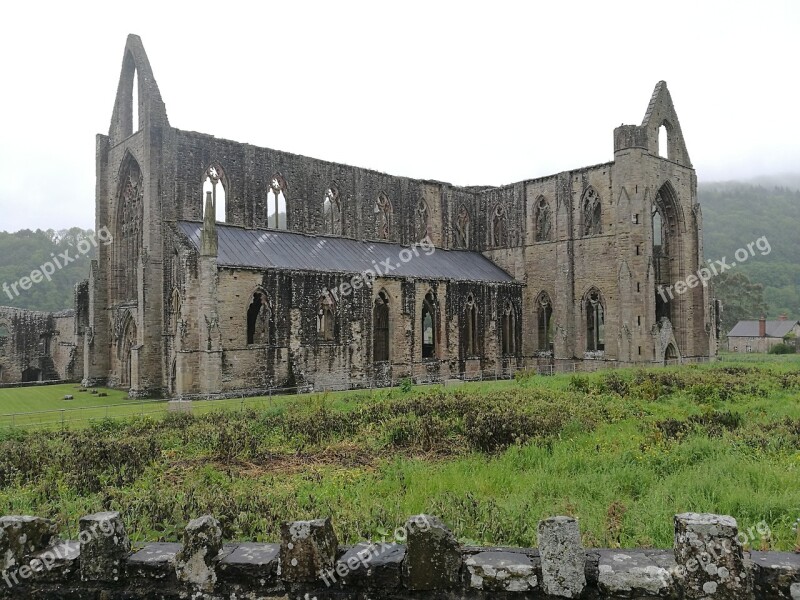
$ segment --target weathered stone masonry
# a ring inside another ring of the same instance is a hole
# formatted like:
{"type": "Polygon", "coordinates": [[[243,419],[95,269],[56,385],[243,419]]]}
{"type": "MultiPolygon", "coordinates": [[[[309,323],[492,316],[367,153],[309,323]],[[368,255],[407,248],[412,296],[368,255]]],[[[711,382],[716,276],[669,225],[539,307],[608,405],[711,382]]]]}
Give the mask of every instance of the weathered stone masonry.
{"type": "MultiPolygon", "coordinates": [[[[83,335],[82,326],[86,321],[76,317],[76,312],[71,310],[52,313],[39,312],[0,306],[0,385],[59,380],[80,380],[83,373],[83,335]]],[[[76,304],[84,316],[88,314],[88,291],[85,284],[76,289],[76,304]]]]}
{"type": "Polygon", "coordinates": [[[88,278],[89,313],[84,346],[84,383],[128,387],[132,395],[196,396],[253,393],[284,385],[336,389],[378,386],[407,377],[428,381],[508,373],[525,366],[580,363],[587,370],[602,365],[662,364],[670,360],[708,358],[716,351],[715,315],[705,287],[697,284],[663,302],[657,289],[686,280],[702,262],[702,217],[696,194],[696,178],[666,83],[658,82],[641,125],[623,125],[614,131],[614,161],[499,187],[460,187],[437,181],[409,179],[172,128],[141,39],[131,34],[127,40],[109,134],[96,136],[96,225],[112,232],[114,243],[100,246],[88,278]],[[421,242],[436,248],[437,257],[415,256],[404,271],[387,272],[332,301],[324,297],[327,290],[349,284],[358,273],[420,247],[421,242]],[[668,149],[659,156],[659,137],[668,149]]]}
{"type": "Polygon", "coordinates": [[[800,598],[800,554],[744,551],[735,519],[727,516],[687,513],[676,515],[674,550],[583,549],[577,522],[570,517],[555,517],[538,523],[538,549],[461,547],[446,525],[431,515],[415,515],[393,533],[395,538],[340,547],[332,523],[327,519],[286,523],[281,527],[281,543],[223,543],[220,524],[211,515],[192,520],[185,528],[182,543],[152,543],[133,549],[118,512],[108,512],[82,517],[78,541],[62,541],[52,521],[33,517],[4,517],[0,519],[0,598],[137,600],[142,599],[348,599],[520,598],[644,599],[793,600],[800,598]]]}

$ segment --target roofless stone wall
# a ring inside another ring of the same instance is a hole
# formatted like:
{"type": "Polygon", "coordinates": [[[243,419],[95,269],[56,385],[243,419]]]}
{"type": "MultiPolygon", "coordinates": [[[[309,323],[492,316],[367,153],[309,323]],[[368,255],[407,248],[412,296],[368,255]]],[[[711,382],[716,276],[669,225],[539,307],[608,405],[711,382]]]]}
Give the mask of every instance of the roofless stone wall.
{"type": "Polygon", "coordinates": [[[390,542],[365,542],[352,546],[340,546],[330,519],[285,523],[281,529],[281,543],[222,543],[220,525],[212,516],[203,516],[187,524],[182,543],[152,543],[133,550],[118,512],[105,512],[81,518],[79,541],[61,541],[53,521],[35,517],[9,516],[0,519],[0,597],[13,598],[133,600],[138,599],[290,599],[457,599],[613,598],[732,599],[800,599],[800,554],[743,551],[735,519],[727,516],[687,513],[676,515],[674,550],[583,550],[577,522],[569,517],[554,517],[538,523],[539,549],[461,547],[444,523],[429,514],[411,517],[390,542]]]}

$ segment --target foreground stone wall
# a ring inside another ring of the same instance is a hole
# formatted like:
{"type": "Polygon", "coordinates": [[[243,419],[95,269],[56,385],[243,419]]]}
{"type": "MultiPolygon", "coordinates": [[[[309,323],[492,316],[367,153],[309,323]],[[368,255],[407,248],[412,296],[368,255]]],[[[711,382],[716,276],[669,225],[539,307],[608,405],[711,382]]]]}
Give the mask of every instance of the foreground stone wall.
{"type": "Polygon", "coordinates": [[[53,521],[29,516],[8,516],[0,519],[0,597],[56,599],[245,599],[444,598],[505,599],[552,598],[786,599],[800,599],[800,554],[743,551],[736,522],[731,516],[689,513],[676,515],[674,550],[583,550],[577,521],[569,517],[553,517],[538,524],[539,549],[462,547],[442,521],[431,515],[415,515],[394,532],[394,540],[340,546],[330,519],[283,523],[280,543],[222,543],[220,525],[211,515],[192,520],[185,528],[182,543],[152,543],[133,549],[118,512],[108,512],[82,517],[78,541],[61,541],[53,521]]]}

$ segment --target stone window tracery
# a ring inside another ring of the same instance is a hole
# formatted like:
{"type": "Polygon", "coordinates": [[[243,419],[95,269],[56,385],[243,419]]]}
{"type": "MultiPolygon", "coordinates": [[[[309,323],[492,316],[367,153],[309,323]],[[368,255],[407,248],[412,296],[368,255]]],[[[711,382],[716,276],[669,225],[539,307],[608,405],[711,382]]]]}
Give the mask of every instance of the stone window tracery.
{"type": "Polygon", "coordinates": [[[498,204],[493,211],[491,224],[492,240],[492,247],[502,247],[508,245],[507,234],[507,219],[505,206],[502,204],[498,204]]]}
{"type": "Polygon", "coordinates": [[[422,336],[422,359],[429,359],[437,357],[437,345],[438,341],[437,328],[437,304],[436,299],[432,291],[429,291],[424,298],[423,303],[421,316],[422,336]]]}
{"type": "Polygon", "coordinates": [[[471,216],[467,208],[463,205],[461,205],[456,219],[455,236],[455,247],[458,248],[465,249],[469,248],[470,240],[471,216]]]}
{"type": "Polygon", "coordinates": [[[342,225],[340,197],[338,187],[332,183],[326,191],[323,203],[323,232],[328,234],[337,235],[342,235],[342,225]]]}
{"type": "Polygon", "coordinates": [[[286,202],[287,184],[281,173],[276,173],[271,179],[267,197],[266,224],[268,228],[279,229],[287,229],[288,222],[287,215],[287,206],[286,202]]]}
{"type": "Polygon", "coordinates": [[[510,300],[506,300],[504,304],[501,319],[501,343],[503,355],[512,355],[516,354],[516,317],[514,307],[510,300]]]}
{"type": "Polygon", "coordinates": [[[429,212],[428,207],[424,200],[420,200],[416,208],[417,236],[416,241],[420,242],[429,237],[429,212]]]}
{"type": "Polygon", "coordinates": [[[584,236],[590,236],[602,234],[602,207],[600,197],[594,189],[590,187],[584,194],[582,203],[583,233],[584,236]]]}
{"type": "Polygon", "coordinates": [[[389,316],[389,300],[388,295],[385,291],[381,291],[375,300],[373,312],[373,361],[378,362],[389,361],[390,357],[389,316]]]}
{"type": "Polygon", "coordinates": [[[587,294],[585,303],[587,348],[587,352],[599,352],[604,351],[605,347],[604,342],[604,331],[605,309],[599,291],[593,289],[587,294]]]}
{"type": "Polygon", "coordinates": [[[546,292],[542,292],[536,300],[536,348],[540,351],[553,351],[553,329],[552,320],[553,310],[552,303],[549,296],[546,292]]]}
{"type": "Polygon", "coordinates": [[[389,239],[391,232],[392,204],[385,192],[381,192],[376,200],[374,211],[376,218],[376,232],[378,239],[389,239]]]}
{"type": "Polygon", "coordinates": [[[334,340],[334,335],[335,329],[334,324],[335,306],[332,298],[328,295],[325,295],[320,298],[318,305],[317,318],[317,333],[320,340],[329,342],[334,340]]]}
{"type": "Polygon", "coordinates": [[[534,229],[536,242],[549,241],[553,238],[551,236],[552,230],[552,217],[549,204],[544,197],[540,197],[536,205],[534,216],[534,229]]]}
{"type": "Polygon", "coordinates": [[[117,286],[117,302],[138,302],[138,267],[142,244],[143,200],[144,188],[142,174],[138,164],[129,154],[124,161],[118,202],[116,231],[114,237],[113,251],[115,258],[115,266],[117,286]]]}
{"type": "Polygon", "coordinates": [[[223,169],[218,165],[212,165],[206,169],[203,184],[203,191],[201,203],[203,203],[206,196],[207,192],[211,192],[212,202],[215,212],[215,222],[226,223],[226,192],[223,180],[223,169]]]}
{"type": "Polygon", "coordinates": [[[466,301],[465,312],[465,340],[466,338],[465,350],[468,357],[479,356],[479,342],[478,313],[476,302],[472,294],[469,294],[466,301]]]}

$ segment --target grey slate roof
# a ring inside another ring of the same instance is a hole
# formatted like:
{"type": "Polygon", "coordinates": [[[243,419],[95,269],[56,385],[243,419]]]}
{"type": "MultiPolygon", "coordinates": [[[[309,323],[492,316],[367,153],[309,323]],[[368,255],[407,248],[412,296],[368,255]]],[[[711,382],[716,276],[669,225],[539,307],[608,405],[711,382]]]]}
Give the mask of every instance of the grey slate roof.
{"type": "MultiPolygon", "coordinates": [[[[418,255],[403,263],[399,255],[405,246],[393,243],[360,241],[339,237],[317,236],[279,230],[249,229],[217,223],[219,253],[217,261],[218,266],[250,268],[353,273],[361,273],[378,265],[385,272],[384,261],[388,258],[396,268],[387,276],[412,278],[511,283],[515,281],[510,275],[479,253],[467,251],[436,249],[429,256],[424,248],[418,248],[418,255]]],[[[177,228],[188,240],[195,250],[200,251],[202,222],[178,221],[177,228]]]]}
{"type": "MultiPolygon", "coordinates": [[[[768,320],[766,323],[766,333],[767,337],[782,338],[790,332],[799,322],[795,320],[768,320]]],[[[729,337],[759,337],[759,320],[742,320],[737,323],[727,336],[729,337]]]]}

